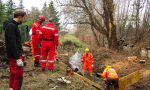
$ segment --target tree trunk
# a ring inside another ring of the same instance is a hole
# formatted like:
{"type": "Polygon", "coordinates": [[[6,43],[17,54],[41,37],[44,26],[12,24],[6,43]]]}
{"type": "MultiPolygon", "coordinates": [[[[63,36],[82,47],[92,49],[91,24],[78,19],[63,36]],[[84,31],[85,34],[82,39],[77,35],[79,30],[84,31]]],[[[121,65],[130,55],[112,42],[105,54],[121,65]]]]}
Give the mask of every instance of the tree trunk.
{"type": "Polygon", "coordinates": [[[112,34],[110,38],[109,35],[107,36],[108,44],[109,48],[112,49],[117,49],[117,39],[116,34],[116,30],[115,27],[113,31],[112,29],[112,34]]]}
{"type": "Polygon", "coordinates": [[[107,31],[107,32],[106,36],[108,41],[108,45],[110,49],[117,49],[117,40],[116,29],[116,25],[114,21],[115,21],[114,18],[114,1],[112,0],[103,0],[103,4],[104,14],[104,21],[107,31]]]}
{"type": "Polygon", "coordinates": [[[98,47],[100,47],[100,43],[98,39],[95,31],[94,30],[93,26],[91,24],[91,29],[95,38],[95,40],[97,44],[98,47]]]}

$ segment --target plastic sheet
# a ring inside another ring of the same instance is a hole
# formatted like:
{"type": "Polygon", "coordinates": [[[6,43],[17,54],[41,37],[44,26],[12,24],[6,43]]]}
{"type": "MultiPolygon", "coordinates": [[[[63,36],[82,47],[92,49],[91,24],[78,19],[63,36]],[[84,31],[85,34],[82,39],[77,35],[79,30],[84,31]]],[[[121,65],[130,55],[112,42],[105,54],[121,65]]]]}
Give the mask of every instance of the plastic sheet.
{"type": "Polygon", "coordinates": [[[70,58],[69,62],[72,67],[73,70],[79,69],[77,70],[80,71],[82,70],[82,63],[81,59],[82,57],[80,53],[78,52],[77,52],[70,58]]]}

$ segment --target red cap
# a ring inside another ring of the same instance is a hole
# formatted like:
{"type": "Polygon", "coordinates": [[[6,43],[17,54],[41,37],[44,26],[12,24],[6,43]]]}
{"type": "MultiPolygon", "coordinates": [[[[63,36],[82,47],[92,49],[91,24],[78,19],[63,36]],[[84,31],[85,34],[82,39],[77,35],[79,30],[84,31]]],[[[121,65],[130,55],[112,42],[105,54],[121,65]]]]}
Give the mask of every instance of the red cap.
{"type": "Polygon", "coordinates": [[[45,17],[42,15],[40,15],[39,18],[41,21],[45,21],[45,17]]]}

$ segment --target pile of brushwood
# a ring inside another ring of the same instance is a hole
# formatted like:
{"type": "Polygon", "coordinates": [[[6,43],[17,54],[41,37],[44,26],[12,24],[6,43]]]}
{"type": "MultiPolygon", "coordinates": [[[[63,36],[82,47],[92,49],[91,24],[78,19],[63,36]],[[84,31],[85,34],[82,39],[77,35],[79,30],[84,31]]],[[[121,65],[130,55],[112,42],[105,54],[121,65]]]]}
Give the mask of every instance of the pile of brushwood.
{"type": "Polygon", "coordinates": [[[6,54],[6,49],[4,41],[0,40],[0,68],[2,68],[6,67],[6,65],[8,64],[7,60],[8,62],[6,54]]]}

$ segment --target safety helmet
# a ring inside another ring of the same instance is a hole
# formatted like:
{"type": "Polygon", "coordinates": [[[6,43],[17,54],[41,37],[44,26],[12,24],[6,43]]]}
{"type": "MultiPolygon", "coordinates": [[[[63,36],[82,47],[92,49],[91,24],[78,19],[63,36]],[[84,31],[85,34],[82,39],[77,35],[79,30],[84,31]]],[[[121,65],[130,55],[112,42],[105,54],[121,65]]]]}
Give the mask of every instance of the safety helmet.
{"type": "Polygon", "coordinates": [[[91,49],[87,48],[86,47],[85,52],[89,52],[90,50],[91,49]]]}
{"type": "Polygon", "coordinates": [[[45,17],[42,15],[40,15],[39,18],[39,20],[44,21],[45,21],[45,17]]]}

